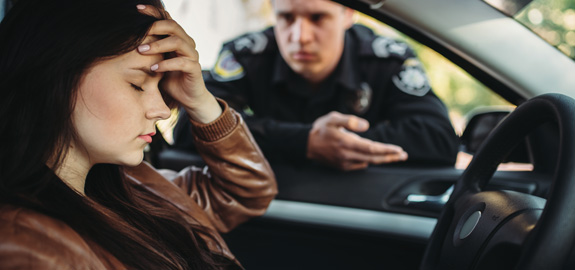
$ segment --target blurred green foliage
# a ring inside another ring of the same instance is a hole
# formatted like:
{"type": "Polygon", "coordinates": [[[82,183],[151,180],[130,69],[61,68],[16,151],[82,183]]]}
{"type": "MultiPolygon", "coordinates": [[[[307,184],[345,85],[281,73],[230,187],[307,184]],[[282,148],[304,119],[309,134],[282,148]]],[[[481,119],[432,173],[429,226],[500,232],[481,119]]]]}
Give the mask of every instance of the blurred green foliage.
{"type": "Polygon", "coordinates": [[[515,17],[519,21],[536,33],[549,43],[571,58],[575,59],[575,0],[535,0],[520,11],[515,17]]]}

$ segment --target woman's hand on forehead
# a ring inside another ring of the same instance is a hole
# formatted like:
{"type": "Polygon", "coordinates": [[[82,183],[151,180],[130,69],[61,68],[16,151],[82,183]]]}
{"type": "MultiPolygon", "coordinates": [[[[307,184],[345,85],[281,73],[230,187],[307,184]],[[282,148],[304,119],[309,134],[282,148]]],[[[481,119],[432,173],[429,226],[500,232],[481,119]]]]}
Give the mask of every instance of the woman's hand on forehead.
{"type": "Polygon", "coordinates": [[[160,19],[153,24],[148,33],[149,36],[163,36],[164,38],[152,41],[146,44],[143,44],[138,47],[138,51],[144,55],[157,54],[169,55],[165,59],[151,66],[150,70],[154,72],[165,72],[160,87],[175,100],[180,103],[189,114],[191,118],[200,122],[207,123],[216,119],[221,113],[221,108],[215,99],[206,88],[203,80],[201,66],[199,62],[199,55],[197,51],[195,42],[176,21],[172,20],[168,12],[149,5],[138,5],[137,7],[141,13],[160,19]]]}

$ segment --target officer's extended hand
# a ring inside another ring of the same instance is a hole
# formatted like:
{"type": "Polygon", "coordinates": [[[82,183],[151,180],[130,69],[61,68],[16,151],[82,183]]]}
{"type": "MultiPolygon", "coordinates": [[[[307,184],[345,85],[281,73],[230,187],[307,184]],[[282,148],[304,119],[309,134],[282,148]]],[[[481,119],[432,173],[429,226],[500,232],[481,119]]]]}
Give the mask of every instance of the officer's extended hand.
{"type": "Polygon", "coordinates": [[[352,132],[361,132],[365,131],[369,128],[369,124],[367,120],[351,115],[346,115],[336,112],[332,112],[317,119],[314,123],[309,135],[308,141],[307,156],[309,158],[345,171],[361,169],[365,168],[370,164],[378,164],[402,161],[407,160],[407,153],[400,147],[395,145],[382,143],[363,138],[352,132]]]}
{"type": "Polygon", "coordinates": [[[168,19],[156,21],[149,31],[148,36],[162,37],[163,38],[139,46],[138,51],[142,54],[160,54],[169,55],[164,60],[152,66],[151,70],[155,72],[164,72],[164,77],[161,84],[162,88],[173,98],[181,104],[188,113],[191,118],[200,122],[207,123],[216,119],[221,113],[221,108],[211,93],[207,90],[203,80],[199,58],[195,42],[178,23],[171,19],[170,15],[164,10],[160,10],[152,6],[146,5],[137,5],[140,12],[144,14],[158,18],[162,15],[168,19]]]}

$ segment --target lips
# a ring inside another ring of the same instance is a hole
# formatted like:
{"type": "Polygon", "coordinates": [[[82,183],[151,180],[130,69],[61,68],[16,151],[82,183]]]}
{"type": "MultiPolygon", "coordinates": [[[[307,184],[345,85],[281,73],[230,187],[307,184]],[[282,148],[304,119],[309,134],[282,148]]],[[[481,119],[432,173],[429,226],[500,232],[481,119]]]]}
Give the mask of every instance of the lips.
{"type": "Polygon", "coordinates": [[[153,136],[157,133],[153,132],[148,134],[138,136],[138,138],[140,138],[147,142],[147,143],[151,143],[152,141],[152,136],[153,136]]]}
{"type": "Polygon", "coordinates": [[[293,59],[299,61],[312,61],[316,59],[316,55],[312,53],[303,51],[299,51],[292,54],[293,59]]]}

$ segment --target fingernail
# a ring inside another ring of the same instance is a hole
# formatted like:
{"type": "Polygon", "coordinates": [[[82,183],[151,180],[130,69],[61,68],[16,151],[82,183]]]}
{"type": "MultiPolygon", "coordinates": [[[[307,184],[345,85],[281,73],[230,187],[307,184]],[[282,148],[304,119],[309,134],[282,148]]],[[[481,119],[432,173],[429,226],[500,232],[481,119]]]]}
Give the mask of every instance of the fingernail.
{"type": "Polygon", "coordinates": [[[364,121],[358,121],[358,128],[363,129],[367,128],[368,127],[368,123],[364,121]]]}
{"type": "Polygon", "coordinates": [[[137,7],[137,9],[141,10],[146,9],[146,6],[141,4],[138,4],[137,7]]]}
{"type": "Polygon", "coordinates": [[[151,66],[151,70],[154,71],[155,71],[159,68],[158,64],[155,64],[151,66]]]}
{"type": "Polygon", "coordinates": [[[145,52],[149,50],[150,50],[150,45],[146,44],[142,45],[141,44],[138,48],[138,51],[141,52],[145,52]]]}

